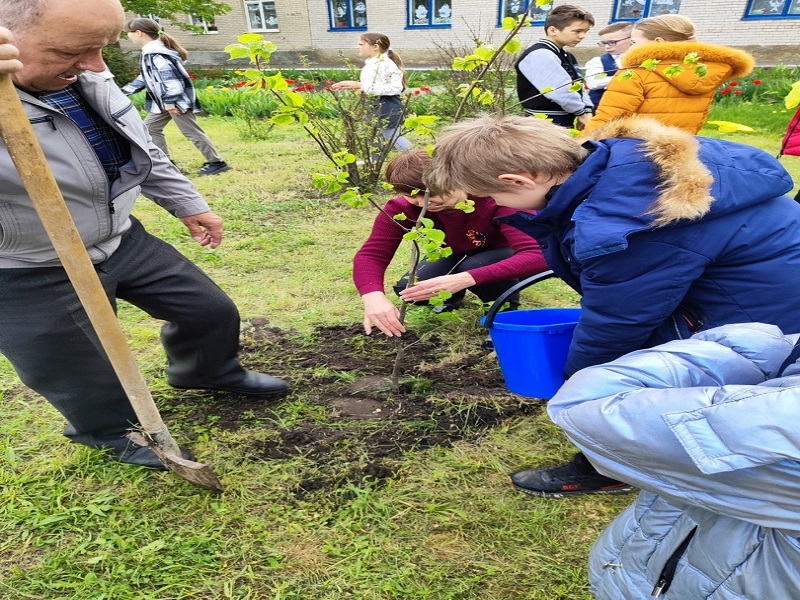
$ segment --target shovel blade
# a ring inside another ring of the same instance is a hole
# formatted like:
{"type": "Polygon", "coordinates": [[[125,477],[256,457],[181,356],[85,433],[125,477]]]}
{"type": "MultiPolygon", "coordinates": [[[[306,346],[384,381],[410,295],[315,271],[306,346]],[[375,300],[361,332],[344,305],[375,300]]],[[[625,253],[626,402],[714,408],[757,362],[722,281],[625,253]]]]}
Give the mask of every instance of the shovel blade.
{"type": "Polygon", "coordinates": [[[159,444],[156,440],[137,431],[130,431],[126,437],[138,445],[149,447],[168,469],[189,482],[202,488],[221,493],[223,489],[218,477],[208,465],[186,459],[180,456],[179,449],[172,439],[168,438],[169,443],[159,444]]]}

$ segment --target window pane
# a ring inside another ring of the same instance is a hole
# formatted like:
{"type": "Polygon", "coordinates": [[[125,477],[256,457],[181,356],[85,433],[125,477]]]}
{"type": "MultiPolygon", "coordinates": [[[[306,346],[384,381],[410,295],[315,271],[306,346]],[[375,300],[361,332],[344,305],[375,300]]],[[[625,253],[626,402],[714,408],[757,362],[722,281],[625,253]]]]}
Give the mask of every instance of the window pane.
{"type": "Polygon", "coordinates": [[[526,4],[525,0],[506,0],[503,14],[503,18],[508,17],[513,17],[515,18],[519,15],[524,13],[526,9],[526,4]]]}
{"type": "Polygon", "coordinates": [[[785,6],[785,2],[778,0],[754,0],[751,10],[749,12],[750,15],[781,15],[785,6]]]}
{"type": "Polygon", "coordinates": [[[616,19],[638,19],[644,17],[644,12],[645,0],[618,0],[617,8],[615,16],[616,19]]]}
{"type": "Polygon", "coordinates": [[[414,25],[430,25],[430,17],[428,7],[428,0],[416,0],[412,21],[414,25]]]}
{"type": "Polygon", "coordinates": [[[335,0],[333,3],[332,11],[334,23],[333,26],[337,28],[349,27],[348,18],[348,6],[346,0],[335,0]]]}
{"type": "Polygon", "coordinates": [[[530,16],[532,21],[537,22],[544,22],[546,18],[549,11],[553,8],[553,4],[551,3],[540,6],[536,6],[534,0],[529,3],[530,9],[530,16]]]}
{"type": "Polygon", "coordinates": [[[367,27],[367,11],[366,2],[363,0],[357,0],[354,4],[352,9],[353,11],[353,26],[358,27],[367,27]]]}
{"type": "Polygon", "coordinates": [[[451,24],[451,8],[448,0],[437,0],[434,2],[435,12],[434,23],[439,24],[451,24]]]}
{"type": "Polygon", "coordinates": [[[800,13],[800,0],[794,0],[790,6],[789,11],[788,9],[788,14],[799,15],[800,13]]]}
{"type": "Polygon", "coordinates": [[[264,21],[260,3],[249,3],[247,6],[247,10],[248,18],[251,30],[260,30],[265,29],[265,23],[264,21]]]}
{"type": "Polygon", "coordinates": [[[275,6],[275,1],[271,2],[263,2],[263,10],[265,18],[265,22],[268,29],[278,29],[278,23],[277,14],[275,6]]]}
{"type": "Polygon", "coordinates": [[[655,16],[663,14],[676,14],[679,12],[680,4],[680,0],[653,0],[648,16],[655,16]]]}

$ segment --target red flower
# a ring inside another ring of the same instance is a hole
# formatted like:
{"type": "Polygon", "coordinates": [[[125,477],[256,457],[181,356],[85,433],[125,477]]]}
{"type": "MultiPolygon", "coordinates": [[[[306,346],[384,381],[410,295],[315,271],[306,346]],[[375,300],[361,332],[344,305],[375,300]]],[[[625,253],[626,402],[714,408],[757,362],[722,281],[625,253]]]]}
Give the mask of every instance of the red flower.
{"type": "Polygon", "coordinates": [[[414,93],[414,95],[419,95],[421,93],[420,90],[416,90],[412,93],[414,93]]]}
{"type": "Polygon", "coordinates": [[[724,95],[731,93],[732,89],[729,87],[727,87],[719,92],[724,95]]]}
{"type": "Polygon", "coordinates": [[[756,79],[751,82],[755,85],[759,85],[762,84],[762,80],[758,79],[756,79]]]}
{"type": "Polygon", "coordinates": [[[739,90],[737,90],[733,93],[736,95],[740,95],[743,93],[739,90]]]}
{"type": "Polygon", "coordinates": [[[198,79],[198,75],[191,71],[187,71],[188,74],[190,79],[193,80],[194,80],[198,79]]]}
{"type": "Polygon", "coordinates": [[[738,86],[738,82],[734,81],[733,81],[729,83],[730,88],[731,87],[735,87],[738,86]]]}
{"type": "Polygon", "coordinates": [[[290,85],[295,84],[296,82],[295,80],[289,79],[285,79],[285,82],[290,85]]]}
{"type": "Polygon", "coordinates": [[[422,86],[424,87],[420,87],[420,90],[424,92],[431,92],[431,88],[422,86]]]}

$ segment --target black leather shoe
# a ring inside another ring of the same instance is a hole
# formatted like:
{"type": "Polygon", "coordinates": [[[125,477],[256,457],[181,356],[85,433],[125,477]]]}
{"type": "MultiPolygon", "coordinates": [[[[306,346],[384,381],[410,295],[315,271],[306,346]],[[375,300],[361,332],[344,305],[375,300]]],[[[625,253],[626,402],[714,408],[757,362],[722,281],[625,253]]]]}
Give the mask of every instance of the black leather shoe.
{"type": "Polygon", "coordinates": [[[550,468],[525,470],[514,473],[510,476],[512,485],[517,489],[527,494],[536,496],[556,498],[573,495],[586,494],[618,494],[631,492],[634,487],[628,484],[605,476],[596,471],[582,453],[578,453],[566,464],[550,468]]]}
{"type": "MultiPolygon", "coordinates": [[[[139,446],[129,441],[128,448],[121,453],[112,457],[119,462],[152,469],[164,471],[168,470],[166,466],[162,463],[153,451],[149,447],[139,446]]],[[[194,456],[192,452],[186,449],[181,449],[181,454],[183,458],[194,461],[194,456]]]]}
{"type": "Polygon", "coordinates": [[[264,374],[251,371],[246,371],[235,379],[208,383],[189,384],[174,382],[170,382],[170,386],[180,389],[202,389],[228,392],[236,394],[254,396],[274,396],[283,395],[288,392],[288,384],[283,380],[264,374]]]}

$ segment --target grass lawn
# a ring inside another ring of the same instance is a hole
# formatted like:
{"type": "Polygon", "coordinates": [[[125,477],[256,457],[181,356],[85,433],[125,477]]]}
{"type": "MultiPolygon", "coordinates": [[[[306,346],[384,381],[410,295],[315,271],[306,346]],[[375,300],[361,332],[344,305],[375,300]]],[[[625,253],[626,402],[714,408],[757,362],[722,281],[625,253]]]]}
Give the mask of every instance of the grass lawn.
{"type": "MultiPolygon", "coordinates": [[[[429,420],[416,414],[393,429],[376,417],[347,420],[331,408],[330,389],[345,390],[379,358],[380,342],[357,334],[363,311],[350,276],[351,257],[372,226],[373,211],[343,206],[310,187],[311,173],[326,168],[315,145],[291,128],[275,128],[267,141],[241,141],[235,120],[210,117],[202,122],[233,170],[215,177],[195,177],[203,159],[171,125],[167,130],[174,156],[226,223],[226,241],[215,251],[195,246],[180,223],[143,198],[135,212],[149,230],[173,244],[208,272],[236,301],[243,316],[244,363],[289,379],[294,391],[280,402],[243,404],[232,396],[173,391],[164,382],[158,323],[122,302],[119,315],[155,398],[178,442],[186,442],[222,477],[225,493],[214,496],[174,476],[116,464],[97,452],[67,443],[61,432],[65,421],[44,401],[23,387],[5,361],[0,369],[0,599],[153,600],[189,599],[354,600],[576,600],[587,599],[585,563],[593,539],[633,497],[587,497],[553,501],[527,497],[509,488],[506,475],[517,468],[554,463],[571,455],[572,447],[544,413],[542,403],[503,393],[494,359],[480,354],[479,305],[459,310],[459,319],[437,321],[417,312],[411,326],[427,343],[409,362],[405,385],[411,397],[433,408],[429,420]],[[348,351],[363,358],[358,367],[332,362],[333,348],[322,346],[331,333],[343,334],[348,351]],[[377,459],[373,436],[395,444],[377,459]],[[445,391],[436,387],[439,378],[451,382],[445,391]],[[460,390],[458,370],[465,365],[464,384],[460,390]]],[[[768,106],[736,112],[716,108],[710,119],[758,125],[757,133],[724,136],[775,153],[790,113],[767,116],[768,106]]],[[[551,280],[524,293],[530,306],[575,306],[579,298],[561,284],[551,280]]],[[[786,157],[783,163],[800,179],[800,158],[786,157]]],[[[398,416],[402,408],[386,393],[386,410],[398,416]]],[[[399,259],[388,276],[400,276],[405,265],[399,259]]]]}

